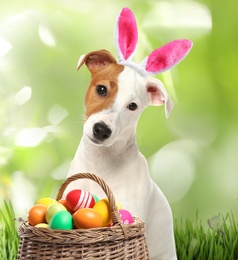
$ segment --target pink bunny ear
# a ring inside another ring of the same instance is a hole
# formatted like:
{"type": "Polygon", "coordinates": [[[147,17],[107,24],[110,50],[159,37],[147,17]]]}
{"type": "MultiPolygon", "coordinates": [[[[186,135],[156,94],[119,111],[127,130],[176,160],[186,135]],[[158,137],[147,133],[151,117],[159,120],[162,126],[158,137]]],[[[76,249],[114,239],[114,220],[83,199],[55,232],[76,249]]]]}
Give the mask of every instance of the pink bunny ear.
{"type": "Polygon", "coordinates": [[[148,56],[142,61],[141,65],[149,75],[155,75],[169,69],[174,66],[182,60],[189,52],[193,45],[191,41],[184,39],[180,40],[175,40],[155,50],[148,56]]]}
{"type": "Polygon", "coordinates": [[[117,51],[119,57],[119,61],[124,61],[130,59],[135,51],[138,40],[138,34],[136,22],[135,18],[131,10],[127,8],[123,8],[120,13],[118,17],[115,29],[115,43],[117,51]]]}

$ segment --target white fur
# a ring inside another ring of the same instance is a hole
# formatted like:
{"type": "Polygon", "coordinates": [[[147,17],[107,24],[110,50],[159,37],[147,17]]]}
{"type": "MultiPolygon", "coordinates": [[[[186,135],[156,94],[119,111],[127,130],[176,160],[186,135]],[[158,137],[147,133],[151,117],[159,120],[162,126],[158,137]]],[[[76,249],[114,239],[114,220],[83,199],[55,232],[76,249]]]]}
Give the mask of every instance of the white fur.
{"type": "MultiPolygon", "coordinates": [[[[139,152],[135,138],[136,125],[142,111],[146,106],[151,105],[151,94],[147,92],[146,87],[150,82],[150,79],[143,76],[130,67],[126,67],[119,76],[118,81],[118,92],[112,107],[92,115],[88,118],[84,125],[84,132],[67,177],[80,172],[88,172],[93,173],[103,178],[112,190],[115,196],[116,200],[121,202],[123,208],[129,210],[133,216],[142,218],[146,223],[146,231],[148,247],[149,247],[150,259],[157,260],[161,259],[166,260],[175,260],[176,258],[173,230],[173,221],[170,207],[165,197],[162,192],[150,177],[146,160],[143,155],[139,152]],[[111,128],[112,132],[110,137],[100,144],[96,144],[90,139],[93,139],[93,125],[101,120],[111,128]],[[134,111],[130,111],[127,107],[130,102],[136,102],[139,108],[134,111]]],[[[106,197],[100,187],[96,184],[88,180],[80,180],[79,183],[71,183],[66,192],[72,189],[77,188],[85,189],[102,198],[106,197]]],[[[155,84],[154,80],[151,81],[155,84]]]]}

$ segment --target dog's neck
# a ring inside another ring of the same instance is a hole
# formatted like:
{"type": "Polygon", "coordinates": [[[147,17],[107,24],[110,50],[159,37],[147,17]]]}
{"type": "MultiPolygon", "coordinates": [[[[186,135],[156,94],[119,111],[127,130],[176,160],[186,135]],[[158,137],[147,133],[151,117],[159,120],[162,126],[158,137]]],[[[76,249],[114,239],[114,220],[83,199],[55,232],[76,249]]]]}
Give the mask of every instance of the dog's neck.
{"type": "Polygon", "coordinates": [[[126,165],[128,160],[132,157],[136,157],[139,152],[136,142],[135,129],[133,129],[126,140],[122,139],[117,140],[116,142],[109,146],[99,145],[92,143],[84,134],[81,140],[76,155],[80,163],[80,167],[84,170],[91,171],[95,171],[97,168],[97,172],[99,175],[103,175],[103,172],[110,172],[110,169],[114,169],[116,167],[120,167],[120,165],[126,165]]]}

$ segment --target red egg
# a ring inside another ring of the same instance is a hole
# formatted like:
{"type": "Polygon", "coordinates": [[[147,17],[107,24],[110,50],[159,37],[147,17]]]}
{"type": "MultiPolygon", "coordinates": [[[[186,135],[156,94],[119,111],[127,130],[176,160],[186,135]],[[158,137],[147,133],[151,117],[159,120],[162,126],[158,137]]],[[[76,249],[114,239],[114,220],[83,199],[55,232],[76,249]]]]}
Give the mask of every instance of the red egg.
{"type": "Polygon", "coordinates": [[[69,208],[74,212],[81,208],[92,208],[95,204],[95,200],[93,196],[87,191],[77,189],[79,190],[73,190],[68,193],[66,197],[66,201],[69,208]]]}
{"type": "Polygon", "coordinates": [[[97,228],[102,227],[103,223],[103,220],[100,214],[95,210],[91,208],[84,208],[77,210],[73,215],[73,220],[76,227],[76,228],[80,229],[81,228],[85,229],[92,228],[97,228]]]}

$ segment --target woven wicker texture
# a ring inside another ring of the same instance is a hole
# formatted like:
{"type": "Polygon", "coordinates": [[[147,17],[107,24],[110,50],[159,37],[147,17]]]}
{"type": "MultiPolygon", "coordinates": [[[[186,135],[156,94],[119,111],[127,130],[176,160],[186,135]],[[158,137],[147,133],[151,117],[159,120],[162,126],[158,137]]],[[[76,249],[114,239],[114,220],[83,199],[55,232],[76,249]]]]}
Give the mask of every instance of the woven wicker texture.
{"type": "Polygon", "coordinates": [[[18,253],[18,260],[29,259],[51,260],[56,259],[68,260],[85,259],[101,259],[105,260],[114,259],[132,259],[145,260],[149,259],[145,235],[145,225],[143,221],[138,218],[134,217],[134,223],[127,225],[121,223],[120,216],[116,204],[114,196],[110,189],[102,179],[93,174],[87,173],[79,173],[68,178],[61,186],[56,199],[59,200],[70,182],[80,179],[89,179],[95,181],[100,185],[107,196],[109,201],[112,218],[114,224],[112,227],[108,227],[89,229],[59,230],[54,230],[46,228],[37,228],[30,225],[26,222],[22,223],[19,229],[20,243],[18,253]]]}

